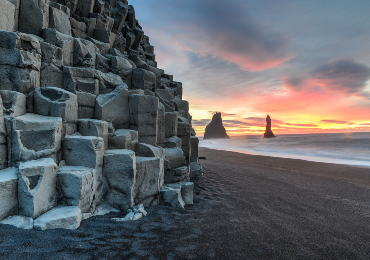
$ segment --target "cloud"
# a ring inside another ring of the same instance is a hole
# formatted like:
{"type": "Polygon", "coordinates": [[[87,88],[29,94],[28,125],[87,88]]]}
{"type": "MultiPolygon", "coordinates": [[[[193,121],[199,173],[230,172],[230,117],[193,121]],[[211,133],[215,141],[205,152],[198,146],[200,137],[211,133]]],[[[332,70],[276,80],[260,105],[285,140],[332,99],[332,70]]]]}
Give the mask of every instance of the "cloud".
{"type": "Polygon", "coordinates": [[[320,120],[323,122],[330,123],[341,124],[345,124],[349,122],[347,121],[336,120],[328,119],[327,119],[320,120]]]}
{"type": "Polygon", "coordinates": [[[294,91],[300,91],[304,89],[319,87],[329,92],[340,93],[347,95],[355,95],[363,97],[366,99],[370,99],[370,93],[365,90],[366,86],[366,82],[370,79],[370,68],[367,66],[350,59],[339,59],[314,67],[308,75],[302,76],[282,77],[282,81],[287,88],[294,91]]]}
{"type": "Polygon", "coordinates": [[[211,119],[202,119],[198,120],[192,120],[192,125],[197,126],[204,126],[208,125],[211,121],[211,119]]]}
{"type": "MultiPolygon", "coordinates": [[[[220,112],[221,114],[223,116],[236,116],[236,114],[230,114],[222,112],[220,112]]],[[[218,112],[220,111],[208,111],[208,113],[212,115],[216,113],[217,112],[218,112]]]]}
{"type": "Polygon", "coordinates": [[[318,127],[318,125],[312,124],[308,124],[292,123],[282,123],[282,125],[289,125],[293,126],[306,127],[318,127]]]}
{"type": "Polygon", "coordinates": [[[362,123],[359,125],[367,125],[365,126],[370,125],[370,121],[369,123],[362,123]]]}
{"type": "MultiPolygon", "coordinates": [[[[248,4],[243,1],[235,1],[231,3],[220,0],[189,0],[187,1],[162,1],[165,3],[158,5],[156,1],[146,1],[147,8],[157,14],[162,19],[156,19],[160,27],[168,33],[172,35],[171,39],[172,43],[188,51],[204,56],[210,55],[220,57],[230,62],[237,64],[244,69],[251,71],[258,70],[262,70],[273,67],[295,56],[288,47],[289,43],[289,38],[283,30],[277,30],[266,24],[257,22],[250,14],[248,4]],[[167,21],[171,21],[170,25],[167,21]]],[[[134,1],[138,5],[139,1],[134,1]]]]}

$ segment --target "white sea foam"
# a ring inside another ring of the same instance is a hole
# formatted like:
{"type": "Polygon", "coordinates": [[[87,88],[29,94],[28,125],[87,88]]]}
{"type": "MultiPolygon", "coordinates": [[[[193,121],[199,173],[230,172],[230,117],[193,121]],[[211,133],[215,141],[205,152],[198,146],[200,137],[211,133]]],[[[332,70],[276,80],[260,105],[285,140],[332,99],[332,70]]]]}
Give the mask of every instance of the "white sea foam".
{"type": "Polygon", "coordinates": [[[284,158],[300,159],[309,161],[330,163],[352,165],[365,166],[370,167],[370,133],[346,133],[340,134],[336,133],[334,134],[315,134],[293,135],[281,135],[275,138],[264,138],[260,136],[253,135],[237,137],[233,137],[230,139],[214,139],[200,140],[200,147],[205,147],[214,149],[239,152],[249,154],[260,155],[284,158]]]}

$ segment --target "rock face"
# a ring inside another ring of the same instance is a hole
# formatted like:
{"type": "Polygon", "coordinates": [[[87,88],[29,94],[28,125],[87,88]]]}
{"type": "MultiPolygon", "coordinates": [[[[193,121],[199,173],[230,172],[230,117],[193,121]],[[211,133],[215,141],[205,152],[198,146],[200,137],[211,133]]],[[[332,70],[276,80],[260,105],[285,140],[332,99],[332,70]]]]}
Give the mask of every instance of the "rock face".
{"type": "Polygon", "coordinates": [[[222,112],[216,112],[213,116],[212,121],[206,126],[204,135],[204,139],[208,139],[225,138],[229,139],[230,138],[227,134],[222,122],[221,113],[222,112]]]}
{"type": "Polygon", "coordinates": [[[275,137],[275,136],[272,131],[271,128],[271,119],[269,115],[267,115],[266,120],[266,129],[264,134],[264,138],[268,138],[275,137]]]}
{"type": "MultiPolygon", "coordinates": [[[[43,230],[56,228],[77,229],[84,219],[117,211],[131,210],[132,214],[128,218],[138,220],[146,215],[145,207],[163,204],[181,208],[193,203],[193,180],[201,179],[203,172],[198,160],[198,140],[192,127],[192,117],[189,112],[189,102],[182,99],[183,91],[182,83],[174,81],[174,77],[158,67],[154,49],[136,17],[134,7],[125,0],[0,0],[0,224],[12,225],[19,228],[43,230]]],[[[221,127],[226,137],[220,114],[216,114],[210,128],[211,134],[221,127]]]]}

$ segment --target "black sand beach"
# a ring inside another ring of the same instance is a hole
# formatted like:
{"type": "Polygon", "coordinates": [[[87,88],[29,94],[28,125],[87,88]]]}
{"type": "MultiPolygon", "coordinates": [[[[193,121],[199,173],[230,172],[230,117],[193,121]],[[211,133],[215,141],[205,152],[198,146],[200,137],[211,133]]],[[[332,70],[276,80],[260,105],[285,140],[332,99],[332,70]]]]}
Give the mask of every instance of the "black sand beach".
{"type": "Polygon", "coordinates": [[[201,148],[199,155],[208,158],[201,161],[204,171],[204,179],[196,184],[194,205],[182,210],[161,206],[147,209],[148,216],[136,222],[115,222],[110,219],[123,214],[114,213],[85,220],[77,231],[61,230],[39,231],[18,229],[4,225],[0,225],[0,259],[213,259],[370,259],[370,169],[338,165],[242,154],[201,148]]]}

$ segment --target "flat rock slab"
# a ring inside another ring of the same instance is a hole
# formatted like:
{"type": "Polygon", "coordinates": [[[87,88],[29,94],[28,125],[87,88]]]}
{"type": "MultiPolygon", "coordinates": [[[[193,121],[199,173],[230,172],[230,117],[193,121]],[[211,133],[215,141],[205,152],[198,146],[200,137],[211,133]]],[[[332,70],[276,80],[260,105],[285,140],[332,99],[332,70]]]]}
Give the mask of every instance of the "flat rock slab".
{"type": "Polygon", "coordinates": [[[65,229],[70,229],[74,230],[78,228],[82,219],[82,215],[80,209],[75,206],[57,206],[34,220],[34,229],[41,231],[51,229],[56,229],[60,228],[65,229]]]}
{"type": "Polygon", "coordinates": [[[18,228],[27,229],[33,229],[33,222],[34,222],[33,218],[27,217],[20,215],[15,215],[7,218],[0,222],[0,224],[11,225],[18,228]]]}
{"type": "Polygon", "coordinates": [[[6,218],[9,216],[14,215],[18,213],[18,169],[13,167],[12,168],[8,168],[0,171],[0,221],[6,218]]]}

